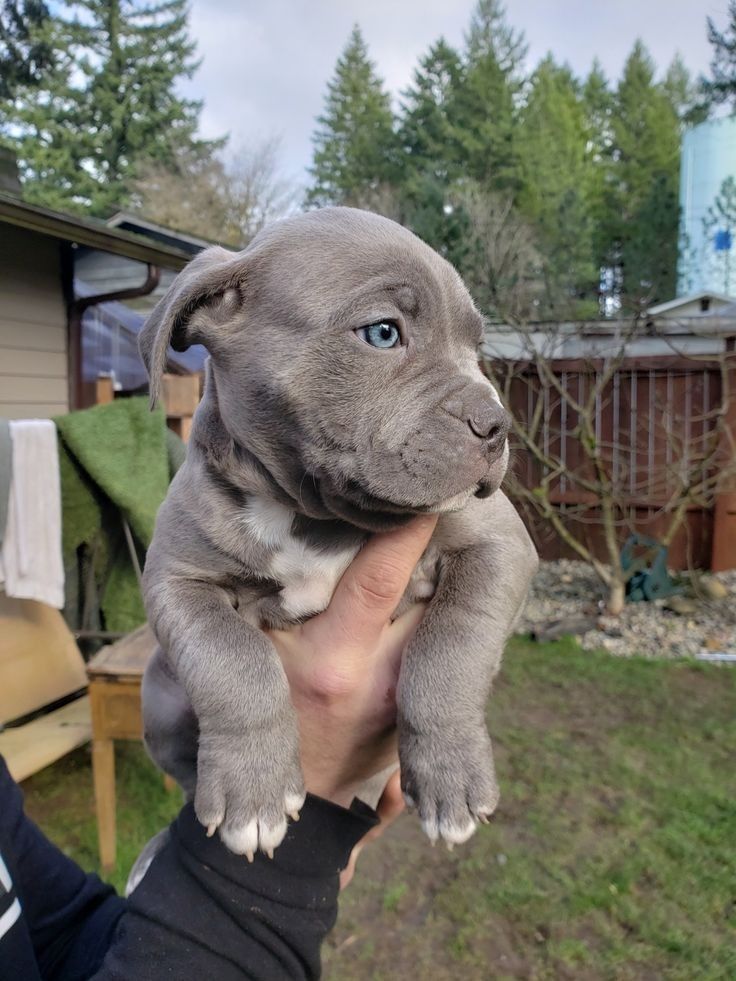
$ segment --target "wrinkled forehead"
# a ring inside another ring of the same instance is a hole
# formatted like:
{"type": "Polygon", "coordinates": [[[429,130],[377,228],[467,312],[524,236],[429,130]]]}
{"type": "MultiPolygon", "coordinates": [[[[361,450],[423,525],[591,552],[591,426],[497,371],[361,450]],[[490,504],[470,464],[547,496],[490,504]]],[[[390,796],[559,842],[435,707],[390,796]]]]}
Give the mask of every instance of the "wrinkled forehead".
{"type": "Polygon", "coordinates": [[[381,312],[382,303],[396,308],[408,317],[433,319],[448,317],[480,321],[469,293],[454,268],[423,242],[401,227],[386,222],[389,227],[306,226],[292,229],[292,234],[273,235],[259,250],[259,264],[269,284],[269,294],[279,297],[284,310],[290,309],[303,317],[321,320],[365,315],[375,306],[376,315],[387,315],[388,310],[381,312]]]}

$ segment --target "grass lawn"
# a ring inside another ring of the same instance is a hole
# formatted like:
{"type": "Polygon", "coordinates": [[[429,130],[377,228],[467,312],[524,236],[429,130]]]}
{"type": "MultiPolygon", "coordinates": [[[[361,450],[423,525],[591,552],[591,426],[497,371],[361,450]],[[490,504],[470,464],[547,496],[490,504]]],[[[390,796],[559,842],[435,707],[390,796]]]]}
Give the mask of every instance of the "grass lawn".
{"type": "MultiPolygon", "coordinates": [[[[689,662],[655,662],[582,652],[572,640],[539,646],[518,639],[511,643],[488,713],[503,798],[495,821],[454,852],[428,846],[414,818],[405,816],[361,858],[355,880],[343,897],[338,925],[324,948],[325,978],[335,981],[417,978],[444,981],[502,979],[736,979],[736,671],[689,662]]],[[[28,810],[52,838],[87,868],[97,866],[88,751],[82,750],[25,783],[28,810]]],[[[176,811],[179,795],[165,793],[160,778],[135,745],[118,750],[119,866],[111,880],[119,887],[140,845],[176,811]]]]}

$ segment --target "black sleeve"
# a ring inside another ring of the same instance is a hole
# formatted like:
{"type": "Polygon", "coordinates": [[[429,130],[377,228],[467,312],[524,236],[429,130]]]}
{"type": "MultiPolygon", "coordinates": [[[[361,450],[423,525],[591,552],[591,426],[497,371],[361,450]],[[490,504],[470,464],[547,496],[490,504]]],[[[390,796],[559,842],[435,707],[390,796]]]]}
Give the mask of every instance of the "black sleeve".
{"type": "Polygon", "coordinates": [[[290,823],[287,835],[271,861],[259,852],[252,863],[227,851],[217,836],[208,838],[188,804],[172,825],[170,838],[131,897],[101,970],[94,976],[99,981],[157,981],[175,978],[276,981],[319,978],[320,972],[320,946],[336,919],[339,872],[346,866],[353,846],[378,822],[375,812],[356,800],[349,811],[318,798],[308,796],[299,821],[290,823]]]}
{"type": "Polygon", "coordinates": [[[101,963],[125,903],[95,875],[87,875],[70,859],[48,841],[38,828],[24,813],[22,793],[10,775],[4,760],[0,758],[0,880],[4,880],[0,895],[5,897],[6,930],[0,935],[0,980],[30,979],[38,976],[55,981],[80,981],[91,976],[101,963]],[[14,908],[18,916],[11,916],[14,908]]]}

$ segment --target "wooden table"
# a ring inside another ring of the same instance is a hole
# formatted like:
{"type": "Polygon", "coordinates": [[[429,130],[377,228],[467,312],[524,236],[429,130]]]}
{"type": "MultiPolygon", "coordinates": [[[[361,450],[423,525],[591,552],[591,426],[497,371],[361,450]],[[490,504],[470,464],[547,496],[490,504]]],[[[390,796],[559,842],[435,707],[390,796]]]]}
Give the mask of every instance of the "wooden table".
{"type": "Polygon", "coordinates": [[[141,683],[144,670],[156,647],[156,641],[149,627],[145,625],[119,641],[100,650],[87,664],[92,723],[92,764],[97,816],[100,860],[103,869],[108,871],[114,867],[116,854],[116,806],[114,739],[141,740],[143,733],[141,706],[141,683]]]}

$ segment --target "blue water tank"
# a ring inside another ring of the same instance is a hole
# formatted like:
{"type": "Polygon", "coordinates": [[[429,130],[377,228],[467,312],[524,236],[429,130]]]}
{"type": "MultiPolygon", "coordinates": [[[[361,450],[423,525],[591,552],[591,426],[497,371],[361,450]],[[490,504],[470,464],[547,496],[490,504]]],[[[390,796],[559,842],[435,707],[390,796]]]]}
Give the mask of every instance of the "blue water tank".
{"type": "Polygon", "coordinates": [[[716,202],[722,192],[723,182],[729,178],[736,180],[736,118],[730,117],[706,121],[686,131],[682,139],[680,181],[680,257],[678,273],[678,297],[705,291],[736,296],[736,194],[733,201],[734,213],[732,217],[715,216],[716,202]]]}

